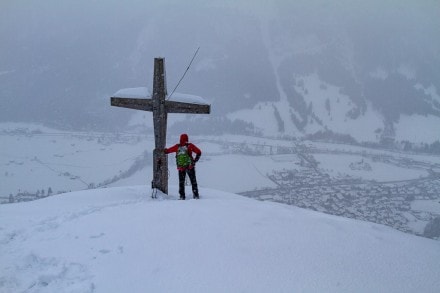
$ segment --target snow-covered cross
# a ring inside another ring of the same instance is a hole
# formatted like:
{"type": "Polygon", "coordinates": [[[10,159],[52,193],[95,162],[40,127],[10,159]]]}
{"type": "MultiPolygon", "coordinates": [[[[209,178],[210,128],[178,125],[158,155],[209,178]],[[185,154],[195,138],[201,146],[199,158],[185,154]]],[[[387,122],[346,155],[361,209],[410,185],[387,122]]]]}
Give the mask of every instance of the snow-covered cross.
{"type": "Polygon", "coordinates": [[[117,92],[111,99],[111,105],[113,106],[153,112],[155,147],[153,154],[153,173],[152,188],[156,188],[162,191],[163,193],[168,194],[168,164],[167,157],[163,151],[166,145],[167,117],[167,113],[179,113],[210,114],[210,105],[200,98],[195,96],[176,94],[171,99],[167,97],[165,69],[164,58],[154,58],[153,94],[151,98],[146,98],[149,96],[147,88],[124,89],[117,92]]]}

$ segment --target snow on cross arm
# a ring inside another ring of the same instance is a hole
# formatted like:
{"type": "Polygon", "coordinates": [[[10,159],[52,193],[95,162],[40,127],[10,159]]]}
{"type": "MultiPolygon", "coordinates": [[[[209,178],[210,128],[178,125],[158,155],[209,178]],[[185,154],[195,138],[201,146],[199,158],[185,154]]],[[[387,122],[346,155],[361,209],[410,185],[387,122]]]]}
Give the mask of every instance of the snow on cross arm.
{"type": "MultiPolygon", "coordinates": [[[[134,88],[127,88],[121,89],[112,95],[113,97],[136,98],[142,99],[151,98],[151,93],[147,87],[138,87],[134,88]]],[[[175,92],[170,96],[166,97],[166,100],[177,102],[189,103],[193,104],[208,105],[209,103],[203,98],[199,96],[175,92]]]]}
{"type": "Polygon", "coordinates": [[[199,96],[192,95],[188,94],[179,93],[175,92],[170,98],[167,97],[166,99],[170,101],[181,102],[194,104],[207,105],[209,104],[206,100],[199,96]]]}
{"type": "Polygon", "coordinates": [[[151,95],[149,89],[146,87],[137,87],[135,88],[126,88],[118,90],[117,92],[113,94],[113,97],[117,97],[134,98],[147,98],[151,97],[151,95]]]}

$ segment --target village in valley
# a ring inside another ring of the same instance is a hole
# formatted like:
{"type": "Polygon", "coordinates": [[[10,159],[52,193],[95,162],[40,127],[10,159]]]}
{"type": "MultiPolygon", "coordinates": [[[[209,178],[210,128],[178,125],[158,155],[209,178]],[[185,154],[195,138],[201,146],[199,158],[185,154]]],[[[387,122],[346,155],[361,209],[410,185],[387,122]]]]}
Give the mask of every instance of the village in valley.
{"type": "Polygon", "coordinates": [[[440,173],[433,171],[426,177],[416,179],[391,182],[376,182],[347,177],[343,178],[334,178],[314,167],[320,164],[314,160],[312,155],[307,156],[312,164],[302,164],[303,170],[292,170],[274,171],[269,176],[278,186],[277,188],[244,192],[240,194],[261,200],[269,200],[340,216],[347,217],[387,225],[404,232],[412,233],[416,235],[438,237],[438,232],[422,229],[413,223],[419,221],[429,223],[440,217],[440,173]],[[412,203],[419,201],[432,202],[433,206],[437,205],[437,212],[431,212],[417,209],[412,203]]]}

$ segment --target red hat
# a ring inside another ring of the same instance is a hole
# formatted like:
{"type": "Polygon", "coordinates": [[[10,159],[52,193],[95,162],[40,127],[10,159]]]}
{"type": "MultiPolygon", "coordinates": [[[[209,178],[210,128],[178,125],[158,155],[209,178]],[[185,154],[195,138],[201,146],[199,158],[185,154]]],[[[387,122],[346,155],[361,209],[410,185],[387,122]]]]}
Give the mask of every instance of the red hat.
{"type": "Polygon", "coordinates": [[[183,145],[188,143],[188,135],[186,134],[181,134],[180,139],[180,145],[183,145]]]}

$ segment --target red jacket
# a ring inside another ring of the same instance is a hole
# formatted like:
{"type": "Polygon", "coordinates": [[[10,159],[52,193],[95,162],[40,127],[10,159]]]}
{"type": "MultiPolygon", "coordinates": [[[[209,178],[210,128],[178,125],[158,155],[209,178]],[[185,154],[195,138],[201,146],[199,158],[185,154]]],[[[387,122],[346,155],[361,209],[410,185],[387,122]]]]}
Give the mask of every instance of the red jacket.
{"type": "MultiPolygon", "coordinates": [[[[193,162],[197,162],[201,155],[201,151],[198,147],[191,143],[188,143],[188,135],[183,133],[180,137],[180,143],[173,146],[169,148],[165,148],[164,150],[165,154],[173,153],[178,151],[179,146],[186,145],[187,145],[188,149],[188,154],[191,158],[193,162]],[[196,155],[195,159],[193,156],[193,151],[196,155]]],[[[187,167],[191,170],[194,166],[194,163],[187,167]]],[[[178,168],[178,170],[185,170],[186,168],[178,168]]]]}

